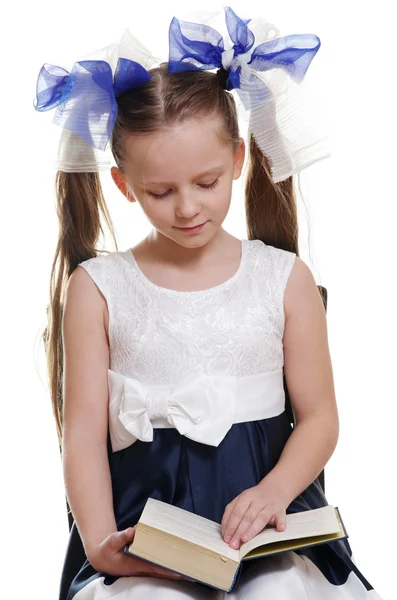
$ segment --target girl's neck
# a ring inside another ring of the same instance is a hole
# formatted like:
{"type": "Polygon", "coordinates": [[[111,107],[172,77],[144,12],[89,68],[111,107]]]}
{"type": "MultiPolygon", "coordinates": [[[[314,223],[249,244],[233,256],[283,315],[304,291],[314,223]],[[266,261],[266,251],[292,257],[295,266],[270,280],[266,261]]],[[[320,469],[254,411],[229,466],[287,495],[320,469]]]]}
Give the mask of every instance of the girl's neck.
{"type": "Polygon", "coordinates": [[[215,257],[217,261],[223,262],[223,258],[233,256],[234,252],[239,253],[241,246],[241,241],[227,232],[221,227],[216,235],[207,243],[197,247],[187,248],[168,238],[160,233],[155,229],[143,240],[132,249],[135,257],[143,262],[149,261],[171,266],[179,267],[183,269],[196,268],[207,265],[213,262],[215,257]]]}

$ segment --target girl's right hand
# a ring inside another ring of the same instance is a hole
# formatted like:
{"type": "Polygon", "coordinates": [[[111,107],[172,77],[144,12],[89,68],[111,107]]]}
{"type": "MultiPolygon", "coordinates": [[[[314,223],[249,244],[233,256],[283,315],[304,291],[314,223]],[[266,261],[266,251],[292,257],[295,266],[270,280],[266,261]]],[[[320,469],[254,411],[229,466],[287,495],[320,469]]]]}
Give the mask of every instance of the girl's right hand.
{"type": "Polygon", "coordinates": [[[125,544],[131,544],[135,535],[135,528],[127,528],[126,530],[114,532],[108,536],[105,540],[95,547],[89,552],[87,557],[90,563],[96,571],[106,574],[116,576],[142,576],[178,580],[193,581],[186,577],[150,563],[133,556],[127,555],[124,551],[125,544]]]}

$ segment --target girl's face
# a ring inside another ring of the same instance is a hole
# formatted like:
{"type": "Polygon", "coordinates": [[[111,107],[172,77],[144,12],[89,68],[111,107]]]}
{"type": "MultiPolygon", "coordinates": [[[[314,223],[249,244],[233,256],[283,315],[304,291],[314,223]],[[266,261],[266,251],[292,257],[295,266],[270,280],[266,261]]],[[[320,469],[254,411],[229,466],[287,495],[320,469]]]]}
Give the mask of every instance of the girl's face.
{"type": "Polygon", "coordinates": [[[153,227],[162,235],[185,247],[200,247],[213,238],[220,228],[228,212],[231,200],[233,180],[240,176],[245,155],[244,140],[240,138],[239,146],[235,154],[231,144],[221,138],[221,118],[213,116],[197,120],[190,120],[155,133],[145,135],[127,136],[125,143],[125,170],[124,175],[118,168],[112,167],[112,176],[116,184],[130,201],[138,201],[153,227]],[[181,228],[193,227],[205,223],[199,231],[194,233],[184,232],[181,228]]]}

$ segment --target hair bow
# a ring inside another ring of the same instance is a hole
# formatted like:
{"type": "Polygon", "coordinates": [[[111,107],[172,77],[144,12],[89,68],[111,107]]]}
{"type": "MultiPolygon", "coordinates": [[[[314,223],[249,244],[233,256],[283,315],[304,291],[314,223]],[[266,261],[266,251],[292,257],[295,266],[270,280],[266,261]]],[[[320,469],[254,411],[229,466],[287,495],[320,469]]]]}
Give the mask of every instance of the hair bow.
{"type": "Polygon", "coordinates": [[[58,107],[53,122],[78,135],[89,145],[104,151],[112,132],[117,114],[117,105],[116,98],[128,90],[144,83],[151,79],[151,75],[140,63],[124,58],[119,58],[113,82],[112,70],[110,64],[102,60],[86,60],[75,63],[70,73],[61,67],[49,64],[44,64],[38,76],[35,108],[39,111],[46,111],[58,107]]]}
{"type": "Polygon", "coordinates": [[[271,38],[271,32],[279,33],[272,24],[261,19],[245,20],[237,16],[231,8],[225,6],[225,17],[228,34],[224,37],[215,29],[207,24],[180,21],[174,17],[169,28],[169,71],[224,69],[225,90],[235,89],[245,110],[249,112],[249,127],[259,148],[269,158],[272,179],[276,184],[316,162],[329,156],[328,141],[320,120],[314,121],[317,106],[312,104],[313,94],[302,82],[309,66],[320,47],[320,40],[315,34],[297,34],[281,37],[271,38]]]}
{"type": "Polygon", "coordinates": [[[320,39],[314,34],[302,34],[290,35],[261,43],[254,48],[255,36],[248,26],[252,19],[244,20],[237,16],[231,8],[225,7],[226,26],[233,46],[226,50],[223,36],[209,25],[180,21],[174,17],[171,23],[169,33],[169,72],[222,68],[229,72],[225,90],[238,90],[245,108],[249,109],[263,103],[269,91],[265,82],[256,73],[278,68],[282,69],[297,83],[301,83],[313,58],[320,47],[320,39]]]}
{"type": "MultiPolygon", "coordinates": [[[[227,6],[225,12],[228,37],[223,38],[221,34],[209,25],[179,21],[173,17],[169,31],[169,72],[200,69],[223,69],[227,77],[225,84],[227,90],[236,89],[245,109],[249,110],[250,128],[260,149],[270,159],[273,181],[278,182],[330,155],[324,142],[328,137],[321,132],[321,122],[313,123],[313,110],[310,106],[311,96],[304,96],[302,82],[309,65],[320,46],[319,37],[310,34],[294,35],[270,39],[270,31],[276,31],[273,25],[262,20],[242,20],[227,6]]],[[[108,145],[117,114],[117,96],[150,80],[149,68],[161,63],[127,29],[119,44],[112,44],[76,63],[70,73],[61,67],[49,64],[43,66],[38,77],[35,106],[39,112],[56,108],[53,122],[63,128],[60,140],[56,165],[59,170],[70,172],[96,172],[110,167],[111,157],[108,145]]]]}

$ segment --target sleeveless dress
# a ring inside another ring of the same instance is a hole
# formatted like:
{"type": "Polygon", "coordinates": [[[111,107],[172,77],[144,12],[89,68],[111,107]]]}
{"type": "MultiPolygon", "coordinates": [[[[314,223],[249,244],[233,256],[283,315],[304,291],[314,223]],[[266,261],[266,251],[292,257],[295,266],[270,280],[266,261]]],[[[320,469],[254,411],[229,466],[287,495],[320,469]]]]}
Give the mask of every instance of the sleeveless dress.
{"type": "MultiPolygon", "coordinates": [[[[243,240],[241,261],[237,272],[227,281],[206,290],[186,292],[163,288],[150,281],[140,269],[130,249],[99,256],[81,263],[106,299],[109,315],[110,366],[109,371],[109,425],[108,446],[114,508],[118,531],[137,524],[148,497],[156,498],[219,522],[227,504],[243,491],[258,484],[276,464],[292,430],[285,408],[283,377],[284,290],[295,260],[295,254],[254,240],[243,240]]],[[[257,600],[263,598],[282,600],[382,600],[355,565],[348,540],[342,540],[243,563],[237,583],[229,594],[197,583],[142,577],[116,577],[97,572],[87,561],[77,528],[73,523],[62,574],[59,600],[134,600],[142,598],[163,599],[257,600]]],[[[286,508],[290,513],[328,505],[320,484],[317,479],[286,508]]]]}

